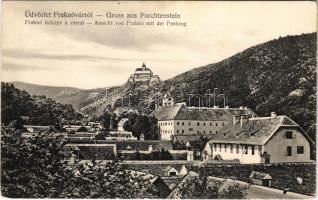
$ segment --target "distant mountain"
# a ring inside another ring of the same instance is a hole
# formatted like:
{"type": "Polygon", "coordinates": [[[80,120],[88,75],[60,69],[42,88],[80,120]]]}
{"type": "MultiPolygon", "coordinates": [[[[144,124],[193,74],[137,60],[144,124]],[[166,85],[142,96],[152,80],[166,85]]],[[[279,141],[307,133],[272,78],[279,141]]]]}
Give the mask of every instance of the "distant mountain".
{"type": "Polygon", "coordinates": [[[88,90],[81,89],[70,87],[62,87],[46,86],[27,83],[21,82],[12,82],[15,86],[18,89],[27,91],[29,94],[34,95],[45,95],[46,97],[51,98],[62,104],[71,104],[76,109],[78,109],[85,106],[85,105],[90,104],[95,101],[98,95],[105,93],[106,89],[107,88],[100,88],[88,90]]]}

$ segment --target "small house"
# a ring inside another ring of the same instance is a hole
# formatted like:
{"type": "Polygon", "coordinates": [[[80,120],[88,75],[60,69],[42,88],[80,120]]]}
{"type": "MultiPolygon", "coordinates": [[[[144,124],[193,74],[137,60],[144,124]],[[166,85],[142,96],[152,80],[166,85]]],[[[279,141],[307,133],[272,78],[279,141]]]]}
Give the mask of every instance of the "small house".
{"type": "Polygon", "coordinates": [[[260,172],[253,171],[250,176],[249,179],[252,184],[260,185],[268,187],[272,187],[271,186],[272,177],[269,174],[260,172]]]}

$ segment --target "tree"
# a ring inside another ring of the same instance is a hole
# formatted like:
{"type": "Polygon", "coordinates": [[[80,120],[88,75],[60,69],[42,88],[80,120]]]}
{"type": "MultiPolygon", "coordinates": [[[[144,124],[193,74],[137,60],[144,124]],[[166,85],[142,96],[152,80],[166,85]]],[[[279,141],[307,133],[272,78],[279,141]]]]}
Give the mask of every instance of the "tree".
{"type": "Polygon", "coordinates": [[[62,136],[57,136],[50,134],[41,133],[37,136],[22,140],[20,131],[12,131],[1,125],[1,161],[2,165],[1,174],[1,189],[4,196],[12,198],[116,198],[153,198],[158,197],[158,192],[152,186],[146,176],[135,174],[127,169],[119,163],[108,163],[105,165],[95,162],[89,162],[84,164],[77,162],[70,165],[65,161],[71,156],[72,150],[63,148],[68,140],[62,136]]]}
{"type": "Polygon", "coordinates": [[[105,112],[102,118],[102,122],[103,126],[106,131],[110,131],[110,130],[111,126],[110,128],[111,123],[110,120],[111,122],[111,117],[109,112],[105,112]]]}

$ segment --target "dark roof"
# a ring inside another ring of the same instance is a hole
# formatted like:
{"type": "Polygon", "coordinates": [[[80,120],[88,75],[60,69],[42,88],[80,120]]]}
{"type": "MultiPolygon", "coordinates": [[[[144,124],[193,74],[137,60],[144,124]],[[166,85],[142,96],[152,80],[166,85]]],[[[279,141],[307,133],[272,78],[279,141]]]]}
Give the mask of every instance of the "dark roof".
{"type": "Polygon", "coordinates": [[[72,153],[78,153],[79,159],[90,160],[90,159],[105,160],[109,160],[114,159],[115,155],[114,150],[114,146],[109,146],[98,144],[67,144],[66,147],[68,148],[72,148],[77,151],[72,153]]]}
{"type": "Polygon", "coordinates": [[[201,139],[201,137],[209,139],[214,138],[212,137],[216,134],[209,134],[203,135],[193,134],[191,135],[173,135],[174,139],[174,141],[177,141],[181,143],[185,143],[189,141],[190,143],[194,141],[197,141],[201,139]]]}
{"type": "Polygon", "coordinates": [[[116,144],[116,146],[117,150],[121,151],[122,150],[127,150],[127,147],[131,147],[131,150],[145,151],[149,149],[149,145],[152,145],[153,150],[160,150],[163,148],[166,150],[173,150],[171,141],[167,141],[151,140],[146,140],[142,141],[140,140],[126,141],[108,140],[97,140],[97,143],[102,144],[116,144]]]}
{"type": "MultiPolygon", "coordinates": [[[[280,127],[293,127],[300,128],[298,124],[286,116],[277,116],[275,117],[268,117],[250,118],[241,124],[240,122],[234,125],[230,124],[221,129],[218,133],[214,135],[210,142],[215,143],[219,142],[224,143],[239,143],[246,144],[263,145],[270,139],[273,134],[275,134],[280,127]]],[[[302,131],[305,136],[310,140],[307,134],[302,131]]]]}
{"type": "Polygon", "coordinates": [[[156,117],[159,121],[168,120],[187,120],[210,121],[229,121],[233,120],[233,115],[243,115],[256,116],[256,115],[251,109],[243,108],[245,109],[237,108],[220,108],[188,107],[184,105],[180,104],[177,104],[172,106],[168,106],[152,112],[151,115],[152,116],[156,117]]]}

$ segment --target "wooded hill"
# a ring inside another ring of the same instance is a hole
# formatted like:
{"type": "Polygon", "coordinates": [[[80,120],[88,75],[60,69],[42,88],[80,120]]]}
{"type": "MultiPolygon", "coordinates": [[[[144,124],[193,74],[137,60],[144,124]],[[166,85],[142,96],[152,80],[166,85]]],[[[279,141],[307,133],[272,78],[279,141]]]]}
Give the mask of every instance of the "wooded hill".
{"type": "MultiPolygon", "coordinates": [[[[74,107],[86,108],[81,110],[96,106],[96,95],[99,101],[98,105],[109,103],[113,103],[119,99],[120,95],[125,94],[122,98],[127,102],[128,93],[134,93],[130,100],[131,106],[137,109],[141,99],[145,99],[151,102],[150,106],[144,112],[149,113],[154,107],[155,102],[168,90],[175,98],[178,102],[185,101],[188,105],[189,93],[196,94],[204,96],[209,88],[212,94],[214,88],[218,88],[218,94],[222,93],[226,94],[228,101],[230,107],[246,106],[252,109],[260,116],[268,116],[273,111],[280,115],[287,115],[301,125],[309,133],[312,138],[315,138],[316,98],[316,56],[317,42],[316,33],[298,35],[296,36],[289,36],[276,39],[250,48],[231,57],[220,62],[196,68],[142,91],[138,91],[125,85],[115,88],[111,88],[109,92],[110,97],[107,101],[101,97],[105,94],[104,90],[86,90],[77,92],[69,103],[76,102],[74,107]]],[[[198,98],[193,97],[191,100],[191,106],[198,106],[199,102],[198,98]]],[[[223,99],[219,98],[215,100],[221,108],[223,105],[223,99]]],[[[207,106],[207,100],[201,99],[200,105],[207,106]]],[[[101,113],[101,109],[97,109],[95,112],[101,113]]],[[[100,107],[105,109],[105,105],[100,107]]]]}

